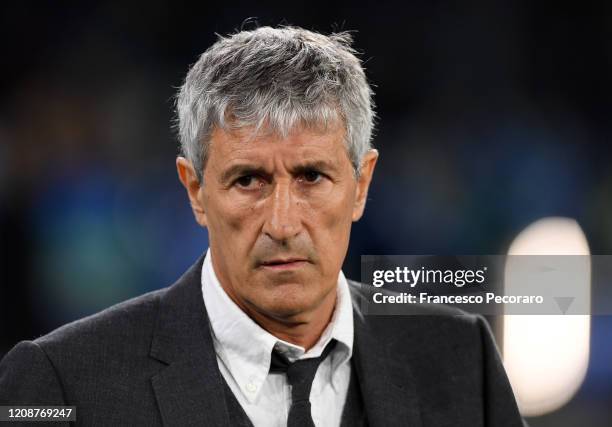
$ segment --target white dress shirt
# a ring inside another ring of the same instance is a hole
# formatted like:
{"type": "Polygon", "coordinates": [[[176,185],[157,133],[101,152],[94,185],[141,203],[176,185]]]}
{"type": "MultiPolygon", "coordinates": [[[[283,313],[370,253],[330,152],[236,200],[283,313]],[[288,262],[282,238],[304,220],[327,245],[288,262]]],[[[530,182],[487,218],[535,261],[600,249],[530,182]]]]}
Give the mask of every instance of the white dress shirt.
{"type": "Polygon", "coordinates": [[[215,350],[220,371],[236,398],[255,427],[286,426],[291,400],[291,389],[284,373],[269,373],[272,349],[276,348],[291,361],[319,356],[331,339],[336,339],[338,343],[328,357],[321,363],[314,378],[310,397],[312,417],[316,426],[339,426],[351,376],[351,362],[353,343],[353,317],[351,297],[347,281],[341,271],[338,278],[336,306],[331,320],[316,344],[307,353],[304,348],[279,339],[262,328],[240,309],[225,292],[218,280],[213,268],[211,254],[209,249],[203,264],[201,281],[205,306],[209,317],[215,350]]]}

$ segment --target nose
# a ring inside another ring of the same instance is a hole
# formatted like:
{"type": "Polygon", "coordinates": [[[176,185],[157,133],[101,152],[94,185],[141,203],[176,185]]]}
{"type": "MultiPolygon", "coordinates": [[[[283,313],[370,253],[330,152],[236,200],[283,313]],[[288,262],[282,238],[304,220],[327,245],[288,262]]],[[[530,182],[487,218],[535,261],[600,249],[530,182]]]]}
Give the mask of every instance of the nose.
{"type": "Polygon", "coordinates": [[[294,237],[301,231],[301,222],[299,212],[299,202],[292,193],[290,182],[277,181],[274,188],[267,201],[266,218],[262,231],[272,239],[280,242],[285,241],[294,237]]]}

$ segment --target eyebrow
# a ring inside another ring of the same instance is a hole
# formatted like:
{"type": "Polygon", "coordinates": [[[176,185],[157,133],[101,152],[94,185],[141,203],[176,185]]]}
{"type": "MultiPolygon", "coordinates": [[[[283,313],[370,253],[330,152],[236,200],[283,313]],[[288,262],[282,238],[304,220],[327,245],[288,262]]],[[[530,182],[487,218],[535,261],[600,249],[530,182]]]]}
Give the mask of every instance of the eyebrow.
{"type": "Polygon", "coordinates": [[[224,184],[229,182],[232,178],[236,176],[251,175],[259,175],[266,176],[270,174],[264,167],[252,165],[252,164],[239,163],[231,166],[221,174],[220,181],[224,184]]]}
{"type": "Polygon", "coordinates": [[[306,161],[301,164],[296,166],[292,169],[292,173],[296,174],[303,173],[313,170],[317,170],[322,172],[331,173],[336,172],[337,169],[334,164],[328,161],[324,160],[318,160],[316,161],[306,161]]]}
{"type": "MultiPolygon", "coordinates": [[[[271,174],[266,168],[247,163],[237,163],[222,172],[220,179],[221,183],[225,184],[232,180],[235,176],[251,175],[270,176],[271,174]]],[[[317,170],[326,173],[334,173],[337,169],[333,163],[325,160],[318,160],[314,161],[305,161],[304,163],[294,166],[290,171],[293,175],[304,173],[313,170],[317,170]]]]}

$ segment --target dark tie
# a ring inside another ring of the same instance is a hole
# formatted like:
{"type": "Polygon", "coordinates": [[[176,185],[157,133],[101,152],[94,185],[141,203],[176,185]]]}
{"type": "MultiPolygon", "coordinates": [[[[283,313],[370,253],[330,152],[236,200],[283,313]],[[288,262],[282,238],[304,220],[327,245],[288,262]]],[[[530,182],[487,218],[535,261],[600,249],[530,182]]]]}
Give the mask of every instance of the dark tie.
{"type": "Polygon", "coordinates": [[[288,381],[291,386],[292,401],[288,416],[287,427],[314,427],[314,423],[311,415],[311,405],[309,400],[312,383],[318,367],[321,363],[333,349],[337,340],[331,340],[326,347],[320,357],[298,360],[292,363],[289,362],[286,357],[274,350],[272,352],[270,372],[286,372],[288,381]]]}

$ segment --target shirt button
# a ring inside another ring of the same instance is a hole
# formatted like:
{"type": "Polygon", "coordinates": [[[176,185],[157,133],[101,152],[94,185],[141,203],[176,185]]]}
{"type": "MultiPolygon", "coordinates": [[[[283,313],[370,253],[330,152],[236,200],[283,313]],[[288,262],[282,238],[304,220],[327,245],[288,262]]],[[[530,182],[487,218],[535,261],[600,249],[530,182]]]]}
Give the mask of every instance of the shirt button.
{"type": "Polygon", "coordinates": [[[257,390],[257,386],[256,385],[252,383],[248,383],[246,386],[246,390],[251,393],[253,393],[257,390]]]}

